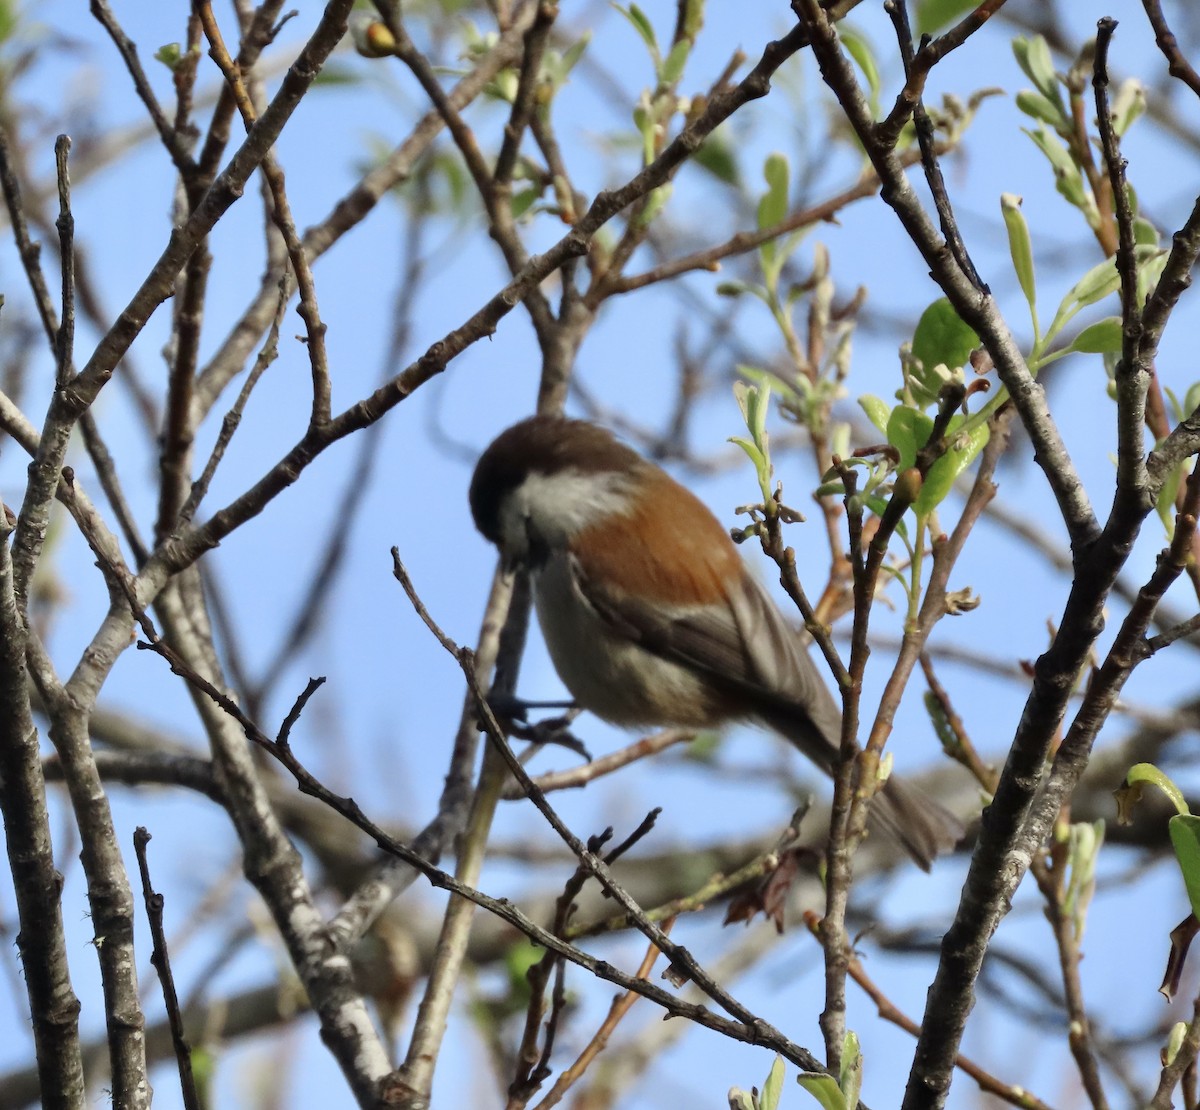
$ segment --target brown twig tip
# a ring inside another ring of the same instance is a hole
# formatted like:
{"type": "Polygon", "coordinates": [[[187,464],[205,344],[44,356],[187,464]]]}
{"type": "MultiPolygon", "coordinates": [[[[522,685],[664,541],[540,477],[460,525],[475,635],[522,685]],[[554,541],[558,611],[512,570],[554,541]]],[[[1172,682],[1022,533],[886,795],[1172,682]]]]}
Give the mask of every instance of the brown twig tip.
{"type": "Polygon", "coordinates": [[[133,839],[142,886],[145,909],[153,943],[151,962],[160,979],[176,1060],[185,1110],[199,1110],[202,1105],[192,1067],[192,1054],[186,1035],[169,957],[163,919],[165,901],[162,894],[153,889],[148,862],[147,847],[152,837],[146,827],[138,826],[134,832],[133,839]]]}
{"type": "Polygon", "coordinates": [[[1163,14],[1159,0],[1142,0],[1147,17],[1154,31],[1157,45],[1167,61],[1169,74],[1185,83],[1196,95],[1200,97],[1200,76],[1181,51],[1177,40],[1163,14]]]}
{"type": "Polygon", "coordinates": [[[299,695],[283,722],[276,742],[283,748],[288,747],[291,730],[298,721],[309,701],[318,689],[327,681],[325,675],[309,679],[304,690],[299,695]]]}
{"type": "Polygon", "coordinates": [[[605,865],[610,865],[626,853],[653,830],[662,811],[662,807],[654,807],[626,839],[611,850],[604,858],[605,865]]]}
{"type": "Polygon", "coordinates": [[[393,574],[402,587],[411,604],[422,621],[443,647],[448,652],[464,665],[473,661],[473,653],[468,649],[461,649],[451,638],[446,635],[431,615],[417,593],[411,578],[400,557],[398,546],[393,546],[390,550],[393,562],[393,574]]]}

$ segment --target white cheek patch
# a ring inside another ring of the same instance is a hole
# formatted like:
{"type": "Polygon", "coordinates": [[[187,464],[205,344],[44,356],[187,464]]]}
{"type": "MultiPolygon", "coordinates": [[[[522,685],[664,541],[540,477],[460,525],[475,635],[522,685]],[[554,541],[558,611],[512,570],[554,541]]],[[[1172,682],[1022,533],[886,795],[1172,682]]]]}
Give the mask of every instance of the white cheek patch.
{"type": "Polygon", "coordinates": [[[531,472],[512,493],[500,513],[500,530],[505,551],[516,558],[527,554],[532,543],[547,547],[561,546],[569,537],[607,515],[623,515],[629,511],[631,500],[628,476],[613,472],[602,473],[565,470],[550,474],[531,472]]]}

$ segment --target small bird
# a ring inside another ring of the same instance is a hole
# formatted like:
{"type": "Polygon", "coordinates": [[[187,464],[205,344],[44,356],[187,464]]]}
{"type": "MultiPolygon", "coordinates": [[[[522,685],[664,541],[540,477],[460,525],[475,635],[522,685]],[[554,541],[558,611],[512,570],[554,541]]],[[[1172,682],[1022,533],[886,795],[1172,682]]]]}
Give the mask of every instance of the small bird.
{"type": "MultiPolygon", "coordinates": [[[[470,507],[477,529],[498,548],[506,568],[530,571],[540,626],[557,672],[579,706],[616,725],[708,728],[736,720],[756,720],[782,735],[826,773],[833,773],[840,747],[841,713],[799,638],[761,584],[750,575],[727,531],[695,495],[596,423],[541,414],[524,420],[502,432],[480,457],[469,488],[470,507]]],[[[941,805],[891,776],[871,802],[870,823],[877,832],[897,839],[923,869],[962,837],[963,825],[941,805]]]]}

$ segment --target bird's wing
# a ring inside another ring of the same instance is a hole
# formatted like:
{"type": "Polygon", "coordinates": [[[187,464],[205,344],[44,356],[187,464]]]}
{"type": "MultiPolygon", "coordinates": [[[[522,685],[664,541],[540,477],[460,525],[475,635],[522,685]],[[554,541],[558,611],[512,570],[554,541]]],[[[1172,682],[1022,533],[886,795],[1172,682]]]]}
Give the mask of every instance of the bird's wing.
{"type": "MultiPolygon", "coordinates": [[[[603,575],[587,576],[586,567],[572,556],[570,566],[576,590],[613,631],[665,659],[711,676],[744,707],[745,716],[755,717],[785,737],[825,772],[831,772],[837,761],[841,729],[841,713],[811,658],[764,588],[743,571],[721,605],[665,608],[648,602],[631,590],[601,586],[603,575]]],[[[924,870],[939,853],[950,850],[963,834],[962,823],[936,801],[895,777],[889,779],[872,804],[870,820],[877,834],[899,841],[924,870]]]]}
{"type": "Polygon", "coordinates": [[[836,756],[841,716],[816,667],[764,588],[743,571],[720,605],[663,607],[626,590],[606,588],[588,575],[582,562],[572,557],[571,569],[578,591],[611,628],[663,658],[709,675],[729,692],[744,697],[747,715],[759,718],[794,741],[817,764],[828,770],[836,756]]]}

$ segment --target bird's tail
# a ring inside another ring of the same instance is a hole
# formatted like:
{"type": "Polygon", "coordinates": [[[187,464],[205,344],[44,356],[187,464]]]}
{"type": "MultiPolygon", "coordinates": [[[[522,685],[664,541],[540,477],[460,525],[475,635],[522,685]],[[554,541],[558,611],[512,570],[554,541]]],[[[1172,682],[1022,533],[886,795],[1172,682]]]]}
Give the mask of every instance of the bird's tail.
{"type": "MultiPolygon", "coordinates": [[[[897,841],[923,870],[929,871],[935,857],[953,849],[966,833],[962,822],[939,803],[917,787],[901,779],[890,777],[872,799],[868,827],[877,838],[897,841]]],[[[825,687],[820,683],[802,708],[793,704],[758,714],[762,721],[788,739],[806,756],[830,775],[836,762],[841,723],[840,712],[825,687]]]]}
{"type": "Polygon", "coordinates": [[[920,867],[927,872],[936,856],[953,849],[965,833],[964,825],[942,805],[919,789],[901,779],[889,778],[871,802],[868,827],[875,835],[897,840],[920,867]]]}

